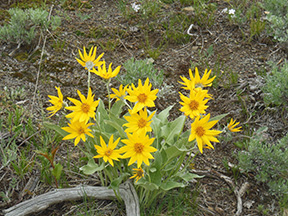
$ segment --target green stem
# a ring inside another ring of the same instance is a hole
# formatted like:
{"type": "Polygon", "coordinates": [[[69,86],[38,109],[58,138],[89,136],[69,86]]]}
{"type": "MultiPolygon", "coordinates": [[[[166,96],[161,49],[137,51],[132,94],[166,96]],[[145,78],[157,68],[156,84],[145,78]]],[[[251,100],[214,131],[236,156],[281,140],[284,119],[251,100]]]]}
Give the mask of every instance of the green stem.
{"type": "Polygon", "coordinates": [[[165,182],[170,179],[171,175],[172,176],[177,172],[178,172],[181,166],[181,164],[182,164],[186,154],[184,151],[183,153],[180,157],[178,161],[178,164],[174,170],[175,171],[171,171],[169,175],[166,179],[166,180],[162,182],[165,182]]]}
{"type": "Polygon", "coordinates": [[[192,153],[193,155],[192,151],[191,151],[188,159],[186,163],[185,164],[183,169],[186,169],[191,163],[197,155],[198,155],[199,151],[192,157],[192,153]]]}
{"type": "Polygon", "coordinates": [[[87,80],[88,86],[88,92],[90,88],[90,84],[91,74],[89,68],[88,70],[88,82],[87,80]]]}
{"type": "MultiPolygon", "coordinates": [[[[107,175],[110,181],[110,184],[113,180],[113,176],[112,176],[110,171],[107,170],[107,168],[104,169],[106,175],[107,175]]],[[[112,167],[112,169],[113,169],[113,168],[112,167]]]]}
{"type": "Polygon", "coordinates": [[[118,169],[120,173],[121,176],[123,172],[123,171],[121,167],[120,162],[119,164],[116,160],[114,164],[116,164],[117,168],[115,169],[118,169]]]}
{"type": "Polygon", "coordinates": [[[105,186],[104,178],[101,170],[99,173],[98,171],[98,175],[100,179],[102,187],[103,186],[105,186]]]}
{"type": "Polygon", "coordinates": [[[108,94],[108,103],[109,117],[110,115],[111,101],[110,92],[109,83],[110,85],[111,77],[106,84],[106,86],[108,94]]]}

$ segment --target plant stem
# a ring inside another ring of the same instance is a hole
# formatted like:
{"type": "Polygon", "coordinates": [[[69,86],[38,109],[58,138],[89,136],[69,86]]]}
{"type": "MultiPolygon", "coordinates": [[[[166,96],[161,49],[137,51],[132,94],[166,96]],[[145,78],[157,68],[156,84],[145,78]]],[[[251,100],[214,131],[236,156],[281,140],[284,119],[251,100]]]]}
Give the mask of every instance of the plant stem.
{"type": "Polygon", "coordinates": [[[110,115],[111,104],[110,91],[109,86],[111,79],[111,78],[107,81],[106,86],[108,94],[108,103],[109,117],[110,115]]]}
{"type": "Polygon", "coordinates": [[[90,85],[91,73],[89,69],[88,70],[88,78],[87,82],[88,86],[88,91],[89,93],[90,85]]]}

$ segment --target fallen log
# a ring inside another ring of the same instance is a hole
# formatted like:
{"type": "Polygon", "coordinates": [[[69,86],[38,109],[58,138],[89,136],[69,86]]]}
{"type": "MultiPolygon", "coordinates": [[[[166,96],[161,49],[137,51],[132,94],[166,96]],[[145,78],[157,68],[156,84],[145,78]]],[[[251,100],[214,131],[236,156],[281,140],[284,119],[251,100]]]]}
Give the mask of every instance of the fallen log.
{"type": "MultiPolygon", "coordinates": [[[[24,216],[29,214],[38,212],[44,210],[50,206],[54,204],[66,201],[78,200],[84,197],[88,197],[97,199],[108,200],[114,199],[117,197],[112,189],[108,189],[108,187],[92,186],[85,185],[81,185],[73,188],[57,189],[35,197],[31,199],[24,201],[18,204],[2,211],[7,216],[24,216]]],[[[119,188],[119,193],[125,204],[126,212],[126,216],[140,216],[140,211],[139,200],[136,192],[134,187],[130,181],[121,184],[119,188]]]]}

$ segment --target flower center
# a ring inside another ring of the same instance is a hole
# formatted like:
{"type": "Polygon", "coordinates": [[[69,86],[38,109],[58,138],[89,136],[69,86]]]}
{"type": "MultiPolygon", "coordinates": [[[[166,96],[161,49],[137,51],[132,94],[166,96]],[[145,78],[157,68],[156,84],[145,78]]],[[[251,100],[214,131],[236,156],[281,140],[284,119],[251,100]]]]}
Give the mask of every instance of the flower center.
{"type": "Polygon", "coordinates": [[[84,130],[81,126],[78,130],[78,134],[82,134],[86,132],[84,130]]]}
{"type": "Polygon", "coordinates": [[[109,150],[106,150],[105,155],[109,157],[111,155],[113,151],[111,149],[107,149],[109,150]]]}
{"type": "Polygon", "coordinates": [[[141,128],[145,127],[147,123],[147,121],[145,119],[141,118],[138,122],[138,127],[141,128]]]}
{"type": "Polygon", "coordinates": [[[195,86],[195,88],[200,88],[198,87],[203,88],[204,87],[202,83],[196,83],[195,86]]]}
{"type": "Polygon", "coordinates": [[[146,101],[147,97],[147,95],[143,93],[139,94],[141,95],[137,95],[139,96],[137,97],[139,102],[142,103],[144,103],[146,101]]]}
{"type": "Polygon", "coordinates": [[[84,113],[88,113],[90,109],[90,106],[88,104],[84,103],[81,105],[81,109],[84,113]]]}
{"type": "Polygon", "coordinates": [[[196,134],[201,137],[205,134],[205,131],[203,127],[200,126],[196,128],[196,134]]]}
{"type": "Polygon", "coordinates": [[[192,100],[189,104],[190,109],[193,111],[193,110],[197,110],[199,106],[199,102],[198,102],[194,100],[192,100]]]}
{"type": "Polygon", "coordinates": [[[94,63],[91,61],[87,61],[85,64],[85,65],[88,70],[92,70],[93,66],[94,68],[94,63]]]}
{"type": "Polygon", "coordinates": [[[137,170],[136,174],[138,177],[142,177],[143,173],[144,172],[140,169],[141,170],[137,170]]]}
{"type": "Polygon", "coordinates": [[[135,143],[134,145],[134,149],[136,153],[142,153],[143,149],[144,149],[144,145],[141,143],[135,143]]]}

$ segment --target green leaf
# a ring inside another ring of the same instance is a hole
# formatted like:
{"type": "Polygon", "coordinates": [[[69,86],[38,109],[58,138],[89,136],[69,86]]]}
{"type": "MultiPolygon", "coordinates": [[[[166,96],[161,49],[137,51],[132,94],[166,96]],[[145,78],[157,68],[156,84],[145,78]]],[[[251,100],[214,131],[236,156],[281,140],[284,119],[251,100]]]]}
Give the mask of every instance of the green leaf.
{"type": "Polygon", "coordinates": [[[64,137],[69,134],[69,133],[65,131],[62,129],[61,128],[61,127],[55,124],[48,122],[43,122],[44,127],[55,131],[63,137],[64,137]]]}
{"type": "Polygon", "coordinates": [[[175,176],[179,177],[185,181],[187,182],[192,180],[196,178],[202,178],[205,176],[198,176],[200,175],[184,172],[178,172],[175,176]]]}
{"type": "Polygon", "coordinates": [[[154,116],[153,115],[152,121],[150,125],[153,131],[155,138],[160,138],[161,132],[160,134],[162,125],[161,122],[161,120],[154,116]]]}
{"type": "Polygon", "coordinates": [[[54,169],[52,171],[52,175],[55,176],[55,177],[58,181],[61,175],[62,169],[63,171],[63,166],[61,164],[57,163],[56,165],[55,163],[54,169]]]}
{"type": "Polygon", "coordinates": [[[181,153],[182,155],[182,151],[180,151],[177,147],[173,146],[172,146],[168,147],[168,148],[164,150],[167,156],[167,160],[171,160],[173,158],[178,157],[181,153]]]}
{"type": "Polygon", "coordinates": [[[121,100],[119,100],[115,102],[111,108],[111,114],[113,114],[118,117],[121,113],[122,111],[122,107],[126,104],[121,100]]]}
{"type": "Polygon", "coordinates": [[[82,166],[80,169],[82,171],[83,171],[84,174],[89,175],[90,175],[98,171],[102,171],[105,167],[105,162],[103,162],[99,167],[99,165],[95,163],[94,159],[92,159],[88,161],[87,165],[82,166]]]}
{"type": "Polygon", "coordinates": [[[148,191],[158,190],[159,188],[160,187],[155,184],[150,182],[147,182],[149,181],[143,179],[142,177],[137,183],[134,184],[140,186],[144,188],[148,191]]]}
{"type": "Polygon", "coordinates": [[[126,178],[131,175],[128,173],[122,173],[119,177],[113,180],[109,186],[110,189],[118,190],[119,189],[119,185],[124,181],[122,180],[126,178]]]}
{"type": "Polygon", "coordinates": [[[171,181],[167,181],[169,182],[165,182],[161,184],[160,188],[166,191],[176,188],[181,187],[185,187],[186,185],[182,183],[171,181]]]}
{"type": "Polygon", "coordinates": [[[218,115],[210,119],[209,122],[211,121],[218,120],[218,121],[227,116],[228,114],[229,113],[225,114],[218,115]]]}
{"type": "Polygon", "coordinates": [[[186,118],[187,117],[183,115],[181,116],[180,116],[176,119],[174,121],[170,122],[161,128],[161,136],[163,136],[168,144],[172,145],[174,144],[174,140],[175,136],[177,136],[182,132],[183,128],[186,118]]]}
{"type": "Polygon", "coordinates": [[[119,122],[115,120],[114,121],[108,120],[106,120],[105,123],[111,126],[117,130],[122,138],[125,138],[126,137],[126,133],[125,133],[121,124],[119,124],[119,122]]]}
{"type": "Polygon", "coordinates": [[[150,174],[151,182],[156,184],[158,187],[161,183],[161,177],[162,179],[161,173],[162,157],[161,153],[158,150],[156,153],[155,151],[154,158],[154,162],[152,163],[149,172],[150,170],[150,174]]]}
{"type": "Polygon", "coordinates": [[[98,105],[96,115],[97,113],[96,120],[99,121],[100,125],[102,126],[101,122],[105,120],[103,119],[109,119],[108,115],[103,102],[104,101],[100,100],[98,105]]]}
{"type": "Polygon", "coordinates": [[[174,105],[172,105],[168,107],[159,113],[157,116],[158,119],[161,120],[162,123],[164,124],[168,122],[169,111],[173,108],[174,105]]]}
{"type": "MultiPolygon", "coordinates": [[[[151,125],[150,125],[152,129],[155,136],[156,137],[160,138],[160,130],[162,126],[168,123],[169,110],[170,111],[172,109],[173,105],[168,107],[167,108],[159,113],[160,114],[155,114],[152,119],[151,125]]],[[[150,112],[149,115],[151,114],[150,112]]]]}

